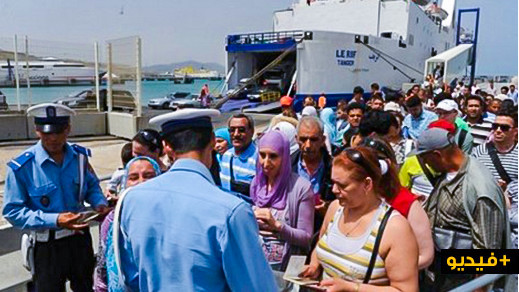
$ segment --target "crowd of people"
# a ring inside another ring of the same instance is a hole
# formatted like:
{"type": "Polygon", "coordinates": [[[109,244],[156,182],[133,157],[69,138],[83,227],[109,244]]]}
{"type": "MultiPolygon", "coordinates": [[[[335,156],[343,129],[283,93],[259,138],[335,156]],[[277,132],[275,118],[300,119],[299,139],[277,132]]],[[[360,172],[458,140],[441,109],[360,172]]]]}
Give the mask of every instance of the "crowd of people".
{"type": "MultiPolygon", "coordinates": [[[[84,199],[105,216],[100,227],[99,247],[93,280],[94,291],[122,291],[126,290],[161,291],[185,290],[290,291],[294,286],[282,278],[292,255],[307,255],[307,261],[299,276],[319,280],[319,288],[331,291],[370,291],[377,287],[390,287],[402,291],[448,291],[480,275],[441,275],[439,256],[440,249],[498,249],[517,248],[518,209],[517,172],[518,139],[517,93],[513,84],[499,95],[462,85],[452,91],[448,85],[435,86],[433,76],[426,84],[413,86],[407,93],[383,93],[377,83],[372,84],[370,94],[358,85],[352,99],[338,101],[336,108],[328,107],[324,94],[317,100],[307,96],[301,112],[294,111],[292,97],[281,97],[282,113],[273,117],[266,130],[258,134],[252,117],[242,113],[231,116],[225,128],[213,129],[210,118],[218,115],[216,110],[184,110],[154,118],[149,123],[161,128],[160,132],[150,129],[141,130],[121,151],[122,168],[116,170],[101,198],[96,187],[91,184],[84,199]],[[115,210],[106,207],[117,203],[115,210]]],[[[22,184],[32,170],[21,155],[8,171],[3,215],[16,226],[52,229],[58,227],[85,230],[73,213],[51,218],[45,212],[44,190],[34,194],[22,184]]],[[[41,149],[48,151],[44,125],[50,121],[47,117],[38,122],[44,127],[37,131],[41,139],[33,160],[43,166],[41,149]]],[[[517,284],[517,279],[506,278],[485,287],[496,291],[517,284]]],[[[36,287],[46,287],[41,277],[35,276],[36,287]]],[[[58,279],[72,278],[66,273],[58,279]]],[[[72,160],[68,167],[77,167],[72,160]]]]}

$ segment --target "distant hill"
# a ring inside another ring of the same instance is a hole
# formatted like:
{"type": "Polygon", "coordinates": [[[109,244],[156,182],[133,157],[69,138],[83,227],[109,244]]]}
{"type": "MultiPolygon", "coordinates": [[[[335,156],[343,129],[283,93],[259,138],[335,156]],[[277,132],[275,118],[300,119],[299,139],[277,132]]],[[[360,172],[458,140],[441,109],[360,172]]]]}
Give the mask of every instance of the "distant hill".
{"type": "Polygon", "coordinates": [[[205,69],[218,71],[220,73],[225,73],[225,68],[223,65],[216,63],[203,63],[195,61],[187,61],[183,62],[167,64],[161,64],[144,67],[142,69],[143,72],[150,73],[154,73],[173,72],[174,69],[178,69],[187,66],[193,66],[194,69],[199,69],[203,68],[205,69]]]}
{"type": "MultiPolygon", "coordinates": [[[[0,60],[4,61],[9,59],[14,65],[14,52],[8,51],[4,51],[0,49],[0,60]]],[[[18,52],[18,57],[20,62],[25,61],[25,54],[20,52],[18,52]]],[[[37,60],[39,59],[35,56],[29,55],[29,60],[37,60]]]]}

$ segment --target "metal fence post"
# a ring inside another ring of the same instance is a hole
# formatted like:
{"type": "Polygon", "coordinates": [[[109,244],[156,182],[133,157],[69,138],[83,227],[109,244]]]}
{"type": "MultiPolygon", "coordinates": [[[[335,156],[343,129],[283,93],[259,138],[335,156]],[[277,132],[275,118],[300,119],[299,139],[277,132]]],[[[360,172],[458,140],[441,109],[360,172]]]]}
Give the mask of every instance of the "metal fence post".
{"type": "Polygon", "coordinates": [[[107,96],[108,112],[112,112],[113,105],[112,102],[112,47],[111,43],[107,43],[107,55],[108,59],[107,70],[107,96]]]}
{"type": "Polygon", "coordinates": [[[14,48],[15,68],[15,73],[16,87],[16,91],[17,105],[18,111],[21,111],[20,96],[20,84],[19,80],[18,63],[18,46],[17,35],[14,35],[14,48]]]}
{"type": "Polygon", "coordinates": [[[29,43],[28,38],[29,37],[25,36],[25,52],[26,74],[27,90],[27,94],[28,106],[29,108],[32,104],[32,95],[30,83],[30,75],[29,56],[29,43]]]}
{"type": "Polygon", "coordinates": [[[96,101],[96,105],[97,111],[101,111],[100,97],[99,78],[99,49],[98,42],[94,42],[94,56],[95,76],[95,85],[96,101]]]}
{"type": "Polygon", "coordinates": [[[141,117],[142,113],[141,97],[142,91],[142,75],[141,68],[142,64],[141,51],[142,50],[141,43],[141,38],[137,36],[136,43],[136,97],[137,117],[141,117]]]}

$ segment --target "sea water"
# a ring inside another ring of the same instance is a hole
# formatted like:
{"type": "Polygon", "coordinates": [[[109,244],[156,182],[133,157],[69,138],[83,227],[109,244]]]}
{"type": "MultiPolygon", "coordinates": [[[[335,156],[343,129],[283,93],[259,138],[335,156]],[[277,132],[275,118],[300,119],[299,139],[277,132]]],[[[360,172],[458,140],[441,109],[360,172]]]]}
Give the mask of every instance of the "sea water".
{"type": "MultiPolygon", "coordinates": [[[[142,105],[146,105],[150,99],[163,97],[169,93],[178,91],[185,92],[190,92],[194,94],[199,94],[204,84],[208,84],[211,94],[218,95],[223,85],[223,80],[212,81],[208,80],[196,80],[191,84],[176,84],[172,81],[142,81],[142,105]]],[[[91,84],[86,86],[63,86],[41,87],[31,87],[30,91],[25,87],[20,87],[20,104],[36,104],[46,102],[52,102],[53,100],[75,94],[88,89],[93,89],[91,84]]],[[[17,104],[16,92],[16,88],[0,88],[0,90],[6,97],[11,109],[17,104]]],[[[134,82],[126,82],[122,84],[113,85],[115,89],[122,89],[130,91],[135,95],[136,87],[134,82]]]]}

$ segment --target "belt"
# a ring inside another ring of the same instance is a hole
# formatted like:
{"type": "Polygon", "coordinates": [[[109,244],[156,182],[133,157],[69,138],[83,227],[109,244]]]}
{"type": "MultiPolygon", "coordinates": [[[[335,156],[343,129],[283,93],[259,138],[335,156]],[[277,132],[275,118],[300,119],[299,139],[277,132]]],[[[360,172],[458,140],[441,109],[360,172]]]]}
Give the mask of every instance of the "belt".
{"type": "Polygon", "coordinates": [[[79,234],[84,234],[84,231],[78,230],[61,229],[59,230],[51,230],[33,231],[33,235],[37,243],[38,242],[48,242],[53,240],[57,240],[71,236],[79,234]]]}

